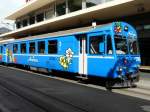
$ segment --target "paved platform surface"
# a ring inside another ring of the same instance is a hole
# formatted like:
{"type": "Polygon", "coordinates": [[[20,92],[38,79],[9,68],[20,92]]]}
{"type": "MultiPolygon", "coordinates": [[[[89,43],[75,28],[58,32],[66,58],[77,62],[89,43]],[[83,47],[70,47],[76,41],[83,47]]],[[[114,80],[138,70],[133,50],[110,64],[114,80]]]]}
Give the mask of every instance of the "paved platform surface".
{"type": "Polygon", "coordinates": [[[123,95],[111,92],[93,88],[80,85],[63,81],[52,78],[45,77],[36,75],[34,74],[7,68],[8,67],[1,67],[0,65],[0,89],[3,88],[0,92],[0,111],[5,112],[35,112],[33,111],[42,112],[150,112],[150,101],[128,96],[123,95]]]}
{"type": "Polygon", "coordinates": [[[140,69],[140,71],[149,72],[150,74],[150,66],[141,66],[140,69]]]}

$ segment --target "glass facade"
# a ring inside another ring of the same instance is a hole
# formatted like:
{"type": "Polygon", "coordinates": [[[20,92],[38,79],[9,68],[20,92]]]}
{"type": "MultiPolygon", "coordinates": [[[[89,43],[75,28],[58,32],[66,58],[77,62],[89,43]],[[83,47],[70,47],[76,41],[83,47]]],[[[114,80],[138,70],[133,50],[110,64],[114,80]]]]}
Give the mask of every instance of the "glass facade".
{"type": "Polygon", "coordinates": [[[105,2],[111,1],[113,0],[63,0],[59,1],[61,0],[57,0],[52,3],[41,8],[29,14],[26,15],[29,16],[27,19],[23,19],[19,18],[18,19],[16,23],[16,27],[17,29],[20,28],[30,25],[37,23],[35,22],[40,22],[46,20],[44,19],[49,19],[55,17],[65,15],[65,14],[80,10],[85,9],[83,8],[88,8],[96,5],[101,4],[105,2]],[[40,13],[36,13],[39,11],[40,11],[40,13]]]}
{"type": "Polygon", "coordinates": [[[61,0],[61,2],[56,2],[56,16],[60,16],[66,14],[66,1],[65,0],[61,0]]]}
{"type": "Polygon", "coordinates": [[[41,13],[36,16],[36,21],[39,22],[43,21],[44,19],[44,13],[41,13]]]}
{"type": "Polygon", "coordinates": [[[82,0],[68,0],[68,10],[69,12],[73,12],[79,10],[83,9],[82,8],[82,0]]]}
{"type": "Polygon", "coordinates": [[[55,15],[55,4],[53,2],[45,12],[45,19],[53,18],[55,15]]]}
{"type": "Polygon", "coordinates": [[[100,4],[104,2],[104,0],[86,0],[86,6],[87,8],[90,7],[100,4]]]}
{"type": "Polygon", "coordinates": [[[35,23],[35,16],[31,16],[29,19],[29,24],[31,25],[35,23]]]}

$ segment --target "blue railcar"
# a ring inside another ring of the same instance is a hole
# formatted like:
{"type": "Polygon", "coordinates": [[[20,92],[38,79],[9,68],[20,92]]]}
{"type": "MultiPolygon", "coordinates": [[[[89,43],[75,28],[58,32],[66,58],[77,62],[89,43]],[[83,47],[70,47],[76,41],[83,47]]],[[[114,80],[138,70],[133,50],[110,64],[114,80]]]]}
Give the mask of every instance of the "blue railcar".
{"type": "Polygon", "coordinates": [[[53,33],[37,36],[20,39],[0,45],[1,50],[0,51],[0,61],[6,63],[19,64],[30,67],[39,68],[37,69],[43,68],[49,71],[54,70],[76,73],[84,77],[99,77],[111,80],[111,84],[107,83],[109,86],[112,84],[112,80],[117,79],[122,80],[120,81],[130,80],[131,82],[135,81],[139,77],[138,72],[140,64],[140,56],[138,47],[137,42],[137,34],[135,30],[132,26],[127,23],[123,22],[114,22],[108,24],[96,26],[97,27],[90,27],[75,29],[72,30],[53,33]]]}

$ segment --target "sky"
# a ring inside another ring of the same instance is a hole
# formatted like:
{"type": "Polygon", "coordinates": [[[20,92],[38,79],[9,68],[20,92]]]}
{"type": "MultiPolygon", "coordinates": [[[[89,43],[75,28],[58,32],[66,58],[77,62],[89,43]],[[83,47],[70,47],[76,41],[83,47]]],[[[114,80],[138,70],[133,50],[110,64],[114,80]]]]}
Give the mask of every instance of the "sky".
{"type": "Polygon", "coordinates": [[[4,20],[4,18],[10,14],[12,12],[19,8],[23,5],[25,4],[25,0],[0,0],[0,26],[3,25],[2,23],[12,22],[10,21],[4,20]]]}

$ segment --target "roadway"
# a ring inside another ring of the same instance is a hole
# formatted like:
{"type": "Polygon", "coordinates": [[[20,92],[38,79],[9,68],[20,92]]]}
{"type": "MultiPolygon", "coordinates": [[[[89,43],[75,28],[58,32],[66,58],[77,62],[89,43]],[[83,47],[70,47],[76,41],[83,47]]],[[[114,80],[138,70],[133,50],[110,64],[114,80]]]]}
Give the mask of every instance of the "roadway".
{"type": "Polygon", "coordinates": [[[39,75],[35,75],[34,73],[21,71],[16,69],[12,69],[7,67],[4,67],[0,66],[0,112],[150,112],[150,101],[117,93],[111,92],[82,85],[82,84],[71,83],[67,81],[61,80],[56,79],[52,77],[46,77],[39,75]]]}

